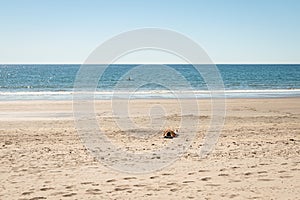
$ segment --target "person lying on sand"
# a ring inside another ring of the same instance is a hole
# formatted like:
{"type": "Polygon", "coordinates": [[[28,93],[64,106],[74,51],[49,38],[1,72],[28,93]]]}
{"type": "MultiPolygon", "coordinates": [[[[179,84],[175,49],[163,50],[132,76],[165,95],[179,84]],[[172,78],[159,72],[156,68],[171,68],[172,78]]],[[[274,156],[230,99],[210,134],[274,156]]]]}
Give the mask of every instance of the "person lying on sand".
{"type": "Polygon", "coordinates": [[[166,129],[163,134],[164,138],[173,139],[173,138],[178,136],[177,132],[179,131],[177,130],[173,131],[172,129],[166,129]]]}

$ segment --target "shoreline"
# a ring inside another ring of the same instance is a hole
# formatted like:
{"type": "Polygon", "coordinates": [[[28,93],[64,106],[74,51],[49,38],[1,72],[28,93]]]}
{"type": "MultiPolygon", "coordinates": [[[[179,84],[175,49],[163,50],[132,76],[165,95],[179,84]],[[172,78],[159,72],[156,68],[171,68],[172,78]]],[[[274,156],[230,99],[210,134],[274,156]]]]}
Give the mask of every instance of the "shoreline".
{"type": "MultiPolygon", "coordinates": [[[[196,99],[208,99],[215,98],[238,99],[245,99],[252,98],[250,99],[269,98],[296,98],[300,97],[300,89],[264,89],[260,90],[232,90],[216,91],[214,92],[206,90],[180,91],[157,90],[153,91],[136,91],[128,93],[128,91],[88,91],[86,99],[87,98],[98,100],[125,99],[196,99]]],[[[1,91],[0,94],[0,101],[20,101],[43,100],[66,101],[70,101],[74,98],[82,98],[81,96],[73,91],[31,91],[5,92],[1,91]]]]}
{"type": "MultiPolygon", "coordinates": [[[[128,99],[124,98],[104,99],[93,99],[90,101],[98,102],[119,100],[128,101],[126,100],[133,101],[147,101],[158,100],[162,101],[183,100],[183,101],[187,100],[206,101],[210,100],[213,98],[163,98],[160,97],[156,98],[132,98],[128,99]]],[[[56,102],[66,103],[75,101],[72,99],[15,99],[13,100],[0,100],[0,104],[10,103],[27,102],[47,102],[51,103],[56,102]]],[[[213,99],[223,99],[226,101],[229,100],[263,100],[282,99],[300,99],[300,96],[282,96],[278,97],[234,97],[216,98],[213,99]]]]}
{"type": "MultiPolygon", "coordinates": [[[[178,101],[176,100],[188,101],[192,100],[199,101],[211,101],[211,99],[203,98],[180,98],[176,99],[164,98],[140,98],[136,99],[96,99],[90,100],[97,103],[98,102],[110,102],[115,100],[128,101],[147,101],[151,102],[152,101],[178,101]]],[[[71,103],[74,101],[72,100],[64,100],[46,99],[42,99],[44,100],[38,99],[32,99],[30,100],[12,100],[0,101],[0,104],[15,103],[40,103],[44,102],[51,103],[56,103],[54,102],[61,103],[71,103]]],[[[260,101],[270,100],[270,101],[274,100],[283,99],[289,100],[288,99],[294,100],[292,99],[300,99],[300,97],[273,97],[267,98],[264,97],[260,98],[222,98],[223,100],[228,101],[244,100],[249,101],[255,100],[260,101]]]]}

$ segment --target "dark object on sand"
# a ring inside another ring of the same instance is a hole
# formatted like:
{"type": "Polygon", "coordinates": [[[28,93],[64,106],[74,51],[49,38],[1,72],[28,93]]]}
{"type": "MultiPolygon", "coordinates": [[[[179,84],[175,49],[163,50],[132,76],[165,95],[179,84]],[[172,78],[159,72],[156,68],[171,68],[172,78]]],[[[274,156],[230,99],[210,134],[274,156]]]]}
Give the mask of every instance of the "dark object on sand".
{"type": "Polygon", "coordinates": [[[176,132],[170,129],[166,129],[163,134],[164,138],[173,139],[175,137],[177,137],[177,133],[176,135],[177,130],[176,132]]]}

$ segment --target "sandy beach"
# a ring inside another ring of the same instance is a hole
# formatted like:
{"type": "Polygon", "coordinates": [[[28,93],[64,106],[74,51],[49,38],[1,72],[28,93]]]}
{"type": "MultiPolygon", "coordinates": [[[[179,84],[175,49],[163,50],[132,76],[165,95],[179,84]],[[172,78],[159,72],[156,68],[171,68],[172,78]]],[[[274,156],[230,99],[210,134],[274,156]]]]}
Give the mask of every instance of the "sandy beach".
{"type": "MultiPolygon", "coordinates": [[[[300,98],[276,98],[272,99],[227,99],[226,106],[226,121],[214,151],[207,158],[201,159],[197,153],[203,143],[203,139],[211,118],[209,100],[199,100],[198,104],[202,111],[198,116],[192,115],[181,116],[175,100],[161,100],[157,99],[139,100],[131,100],[133,121],[146,125],[151,121],[152,125],[163,119],[149,119],[149,105],[162,105],[167,111],[166,126],[175,128],[182,117],[189,119],[199,118],[201,123],[194,139],[186,153],[171,165],[153,173],[136,174],[124,173],[104,166],[90,154],[80,140],[75,127],[71,101],[20,101],[0,102],[0,175],[1,179],[0,188],[0,199],[26,199],[30,200],[45,199],[222,199],[300,199],[300,98]]],[[[119,130],[111,113],[111,102],[107,100],[96,102],[97,119],[102,122],[103,129],[110,139],[118,145],[131,151],[150,151],[164,142],[170,142],[157,135],[143,140],[139,139],[128,141],[128,132],[119,130]]],[[[184,133],[184,131],[174,140],[180,140],[184,133]]]]}

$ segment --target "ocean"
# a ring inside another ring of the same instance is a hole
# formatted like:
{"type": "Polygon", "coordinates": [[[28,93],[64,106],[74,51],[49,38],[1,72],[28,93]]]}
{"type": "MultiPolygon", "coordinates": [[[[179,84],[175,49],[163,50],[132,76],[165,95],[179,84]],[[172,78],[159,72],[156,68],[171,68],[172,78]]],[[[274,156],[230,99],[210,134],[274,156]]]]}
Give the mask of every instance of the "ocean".
{"type": "MultiPolygon", "coordinates": [[[[134,71],[138,65],[122,64],[124,65],[110,65],[105,71],[100,78],[99,83],[95,89],[95,99],[110,99],[118,96],[130,91],[135,91],[131,98],[175,98],[171,91],[183,92],[191,92],[198,98],[210,98],[210,92],[205,81],[192,65],[184,64],[166,65],[184,79],[189,84],[183,84],[176,78],[169,73],[157,70],[151,70],[151,66],[139,66],[139,70],[134,71]],[[153,83],[149,83],[145,84],[145,80],[160,80],[159,84],[153,83]]],[[[71,100],[73,97],[74,83],[81,65],[22,65],[0,65],[0,101],[27,100],[71,100]]],[[[223,80],[226,98],[264,98],[287,97],[300,97],[300,64],[287,65],[277,64],[250,64],[227,64],[225,65],[216,65],[223,80]]],[[[160,65],[155,65],[158,70],[160,65]]],[[[186,94],[186,98],[190,97],[186,94]]]]}

